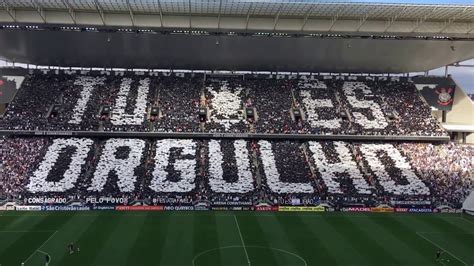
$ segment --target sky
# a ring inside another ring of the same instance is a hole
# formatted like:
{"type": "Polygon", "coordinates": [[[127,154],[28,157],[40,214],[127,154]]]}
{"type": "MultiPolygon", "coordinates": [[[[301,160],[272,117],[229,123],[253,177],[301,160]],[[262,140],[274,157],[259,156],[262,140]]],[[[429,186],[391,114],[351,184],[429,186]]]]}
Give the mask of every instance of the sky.
{"type": "MultiPolygon", "coordinates": [[[[333,2],[354,3],[393,3],[414,4],[447,4],[468,5],[473,5],[474,7],[474,0],[321,0],[318,2],[333,2]]],[[[308,0],[308,2],[312,2],[315,0],[308,0]]]]}
{"type": "MultiPolygon", "coordinates": [[[[470,94],[474,94],[474,67],[449,67],[448,73],[451,74],[453,78],[456,82],[466,93],[470,94]]],[[[444,75],[445,68],[443,67],[429,72],[430,75],[444,75]]],[[[474,65],[474,59],[466,61],[459,64],[474,65]]]]}
{"type": "MultiPolygon", "coordinates": [[[[470,94],[474,94],[474,67],[449,67],[448,73],[452,75],[453,78],[456,82],[466,93],[470,94]]],[[[429,75],[437,75],[442,76],[444,75],[445,67],[437,69],[430,70],[429,75]]],[[[466,61],[459,63],[461,64],[470,65],[474,65],[474,59],[466,61]]],[[[5,62],[0,60],[0,67],[7,65],[5,62]]],[[[412,73],[415,74],[423,75],[425,73],[412,73]]]]}

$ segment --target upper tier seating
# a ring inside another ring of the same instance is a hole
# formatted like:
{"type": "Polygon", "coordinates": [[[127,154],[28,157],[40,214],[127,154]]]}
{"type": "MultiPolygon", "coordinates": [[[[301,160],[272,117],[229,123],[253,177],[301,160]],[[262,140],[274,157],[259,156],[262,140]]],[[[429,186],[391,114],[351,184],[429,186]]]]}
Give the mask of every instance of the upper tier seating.
{"type": "Polygon", "coordinates": [[[0,121],[0,129],[21,130],[151,132],[182,132],[288,134],[329,134],[374,135],[440,136],[447,134],[431,115],[430,107],[422,100],[413,83],[397,81],[347,81],[337,79],[319,80],[273,79],[211,78],[205,80],[201,77],[149,77],[133,75],[117,76],[84,76],[76,75],[36,74],[27,77],[12,103],[8,105],[5,115],[0,121]],[[255,111],[253,116],[247,116],[247,110],[255,111]],[[206,117],[198,116],[203,109],[206,117]],[[301,117],[294,113],[300,111],[301,117]]]}

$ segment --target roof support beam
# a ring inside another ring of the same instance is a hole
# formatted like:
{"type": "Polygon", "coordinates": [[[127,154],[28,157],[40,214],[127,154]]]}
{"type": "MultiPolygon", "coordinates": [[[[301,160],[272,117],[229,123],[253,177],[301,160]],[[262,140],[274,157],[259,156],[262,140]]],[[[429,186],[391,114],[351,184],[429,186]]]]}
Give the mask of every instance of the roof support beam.
{"type": "Polygon", "coordinates": [[[98,12],[102,21],[103,25],[106,25],[104,13],[102,8],[98,2],[99,1],[95,0],[95,5],[96,9],[98,12]]]}
{"type": "Polygon", "coordinates": [[[159,0],[158,1],[159,12],[160,18],[160,26],[163,27],[163,14],[161,5],[161,1],[159,0]]]}
{"type": "Polygon", "coordinates": [[[3,0],[2,2],[8,14],[12,19],[15,22],[17,22],[16,16],[16,12],[13,8],[12,9],[9,5],[6,0],[3,0]]]}
{"type": "Polygon", "coordinates": [[[438,32],[441,33],[447,29],[457,18],[459,16],[465,13],[470,10],[471,7],[465,7],[463,10],[455,15],[446,22],[445,23],[444,27],[438,32]]]}
{"type": "Polygon", "coordinates": [[[390,18],[388,25],[386,27],[383,32],[387,32],[389,28],[393,25],[400,16],[405,13],[408,8],[408,6],[405,6],[401,11],[394,16],[390,18]]]}
{"type": "Polygon", "coordinates": [[[341,6],[337,14],[331,19],[332,21],[330,26],[328,30],[329,32],[332,31],[332,30],[340,15],[341,15],[344,8],[342,7],[341,6]]]}
{"type": "Polygon", "coordinates": [[[33,5],[34,5],[37,12],[40,16],[43,21],[43,23],[46,23],[46,19],[43,8],[40,6],[36,0],[32,0],[33,5]]]}
{"type": "Polygon", "coordinates": [[[222,5],[222,0],[219,1],[219,5],[218,18],[217,29],[220,29],[221,13],[222,5]]]}
{"type": "Polygon", "coordinates": [[[282,8],[284,4],[281,4],[275,17],[274,22],[273,29],[273,33],[276,29],[277,23],[278,23],[282,8]]]}
{"type": "Polygon", "coordinates": [[[360,21],[359,25],[357,29],[357,31],[358,33],[363,25],[364,25],[368,18],[369,17],[367,13],[365,16],[360,19],[360,21]]]}
{"type": "Polygon", "coordinates": [[[192,23],[192,19],[191,4],[191,0],[189,0],[188,3],[188,10],[189,8],[188,12],[189,11],[188,15],[189,19],[189,34],[191,34],[192,23]]]}
{"type": "Polygon", "coordinates": [[[74,24],[78,24],[76,22],[76,15],[74,10],[71,5],[70,5],[68,1],[70,0],[62,0],[63,4],[67,7],[68,11],[69,14],[74,24]]]}
{"type": "Polygon", "coordinates": [[[248,30],[249,21],[253,6],[253,3],[251,2],[247,13],[246,20],[246,25],[245,30],[248,30]]]}
{"type": "Polygon", "coordinates": [[[421,18],[417,20],[415,27],[413,28],[411,32],[413,33],[414,32],[422,25],[423,25],[425,21],[429,18],[430,15],[434,13],[437,9],[438,8],[437,6],[433,8],[432,11],[427,14],[421,18]]]}
{"type": "Polygon", "coordinates": [[[133,26],[135,26],[134,16],[133,11],[130,4],[129,0],[126,0],[127,5],[129,12],[130,17],[132,25],[133,26]]]}
{"type": "Polygon", "coordinates": [[[312,5],[308,10],[306,14],[305,15],[300,31],[303,31],[305,26],[306,26],[308,20],[310,15],[311,15],[312,12],[314,7],[316,6],[314,5],[312,5]]]}
{"type": "Polygon", "coordinates": [[[333,28],[338,18],[338,16],[333,16],[335,17],[331,18],[331,24],[328,30],[329,32],[332,31],[333,28]]]}
{"type": "Polygon", "coordinates": [[[470,28],[468,29],[467,34],[469,34],[473,32],[474,32],[474,22],[471,22],[470,24],[470,28]]]}

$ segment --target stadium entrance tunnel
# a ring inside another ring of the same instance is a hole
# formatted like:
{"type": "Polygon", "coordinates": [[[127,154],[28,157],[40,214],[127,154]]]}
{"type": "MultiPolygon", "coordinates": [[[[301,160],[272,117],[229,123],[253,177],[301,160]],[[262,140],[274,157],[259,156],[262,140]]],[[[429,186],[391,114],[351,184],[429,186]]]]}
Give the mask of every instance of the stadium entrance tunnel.
{"type": "Polygon", "coordinates": [[[276,265],[301,266],[308,266],[306,260],[297,254],[284,249],[270,247],[249,245],[247,246],[236,245],[234,246],[225,246],[206,250],[196,255],[192,261],[192,266],[206,266],[210,265],[219,266],[244,266],[249,265],[253,266],[276,265]]]}

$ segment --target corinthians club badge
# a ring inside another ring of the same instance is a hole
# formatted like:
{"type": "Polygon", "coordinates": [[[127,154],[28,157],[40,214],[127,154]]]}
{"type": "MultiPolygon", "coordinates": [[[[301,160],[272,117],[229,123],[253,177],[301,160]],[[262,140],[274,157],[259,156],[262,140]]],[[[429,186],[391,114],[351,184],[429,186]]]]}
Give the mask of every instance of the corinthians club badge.
{"type": "Polygon", "coordinates": [[[453,99],[451,95],[451,94],[453,90],[452,88],[439,88],[435,90],[438,95],[438,99],[437,101],[439,105],[446,106],[452,103],[453,99]]]}

